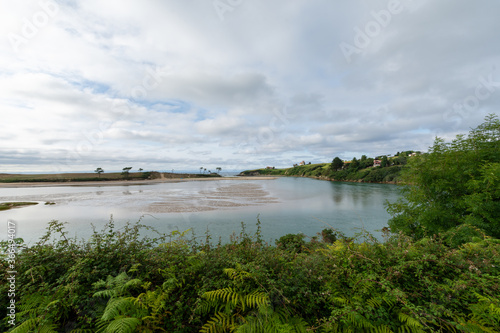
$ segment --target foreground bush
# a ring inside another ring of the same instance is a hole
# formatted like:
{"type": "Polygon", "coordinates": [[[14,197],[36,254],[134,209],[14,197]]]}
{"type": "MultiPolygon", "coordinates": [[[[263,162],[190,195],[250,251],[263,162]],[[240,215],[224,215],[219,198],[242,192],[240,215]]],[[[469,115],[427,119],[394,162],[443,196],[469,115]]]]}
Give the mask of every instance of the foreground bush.
{"type": "MultiPolygon", "coordinates": [[[[497,332],[500,325],[500,245],[498,240],[486,237],[478,238],[457,248],[450,248],[439,235],[415,241],[403,235],[387,235],[383,244],[366,233],[348,239],[337,232],[334,237],[326,237],[327,242],[312,241],[302,242],[303,236],[285,235],[273,246],[262,242],[259,228],[254,236],[247,235],[244,230],[227,244],[215,244],[181,233],[143,237],[148,227],[136,223],[116,231],[112,220],[102,232],[97,232],[86,242],[67,238],[62,224],[53,220],[49,225],[47,235],[31,248],[20,248],[17,259],[16,328],[11,327],[6,317],[0,324],[2,332],[231,332],[440,332],[456,331],[471,332],[497,332]]],[[[2,275],[0,290],[0,308],[7,308],[7,275],[2,275]]],[[[8,271],[7,262],[4,257],[0,262],[2,272],[8,271]]]]}
{"type": "Polygon", "coordinates": [[[441,233],[461,227],[463,239],[470,239],[477,234],[476,229],[480,229],[488,235],[500,239],[500,120],[496,114],[486,117],[485,122],[473,129],[466,135],[459,135],[450,142],[437,138],[428,153],[412,158],[402,172],[402,180],[411,186],[404,187],[402,200],[388,205],[388,210],[392,217],[389,223],[393,231],[400,231],[417,239],[437,233],[441,233]]]}

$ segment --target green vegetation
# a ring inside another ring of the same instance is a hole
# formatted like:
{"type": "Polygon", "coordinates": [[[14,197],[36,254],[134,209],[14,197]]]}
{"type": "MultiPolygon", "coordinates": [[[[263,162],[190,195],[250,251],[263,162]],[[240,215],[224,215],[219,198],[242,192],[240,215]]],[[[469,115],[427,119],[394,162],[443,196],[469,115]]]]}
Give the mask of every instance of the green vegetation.
{"type": "MultiPolygon", "coordinates": [[[[0,183],[9,183],[32,182],[74,182],[97,181],[110,181],[123,180],[124,178],[121,173],[108,173],[103,176],[99,175],[97,178],[94,173],[65,173],[61,174],[0,174],[0,183]]],[[[135,173],[129,173],[128,180],[133,180],[152,179],[159,176],[159,173],[151,172],[140,172],[135,173]]]]}
{"type": "Polygon", "coordinates": [[[39,203],[33,202],[2,202],[4,203],[0,203],[0,211],[7,210],[14,208],[16,208],[33,205],[37,205],[39,203]]]}
{"type": "MultiPolygon", "coordinates": [[[[386,235],[383,244],[365,232],[348,239],[339,232],[324,231],[323,242],[316,238],[306,242],[301,235],[285,235],[273,246],[263,242],[258,223],[255,235],[248,235],[244,228],[226,244],[211,244],[209,235],[201,239],[185,232],[145,237],[144,232],[152,232],[151,228],[137,223],[116,231],[113,221],[86,241],[68,238],[63,223],[51,221],[45,236],[28,248],[18,239],[18,255],[16,259],[16,328],[11,328],[8,317],[0,321],[0,330],[4,332],[216,332],[435,332],[497,332],[500,324],[500,242],[485,235],[455,248],[450,248],[439,235],[416,241],[402,234],[386,235]]],[[[4,255],[0,262],[1,270],[0,295],[8,295],[7,272],[10,263],[4,255]]],[[[1,297],[0,307],[6,309],[9,299],[1,297]]]]}
{"type": "Polygon", "coordinates": [[[122,173],[121,173],[125,179],[128,179],[130,174],[130,169],[131,171],[132,167],[125,167],[122,169],[122,173]]]}
{"type": "Polygon", "coordinates": [[[101,173],[105,172],[104,171],[102,168],[98,167],[94,172],[98,173],[98,174],[100,178],[101,173]]]}
{"type": "Polygon", "coordinates": [[[360,160],[355,158],[351,161],[343,162],[339,157],[335,157],[331,163],[324,163],[305,165],[282,169],[261,169],[249,170],[241,172],[239,176],[256,176],[260,175],[279,176],[293,176],[308,177],[328,180],[361,182],[380,183],[397,183],[403,166],[407,162],[408,158],[405,154],[401,154],[390,159],[381,157],[385,166],[373,166],[375,159],[367,157],[363,155],[360,160]]]}
{"type": "Polygon", "coordinates": [[[397,232],[401,231],[418,239],[434,234],[451,230],[455,238],[451,242],[461,242],[482,232],[490,236],[500,238],[500,122],[497,116],[491,115],[486,118],[485,122],[465,135],[459,135],[452,142],[446,143],[443,139],[437,138],[428,153],[411,159],[402,174],[402,180],[411,185],[403,188],[403,198],[399,202],[388,205],[389,211],[393,216],[389,223],[393,231],[397,232]],[[457,226],[460,233],[456,235],[457,226]]]}
{"type": "MultiPolygon", "coordinates": [[[[192,233],[175,231],[170,234],[162,234],[138,221],[117,231],[112,220],[100,231],[95,231],[87,241],[68,238],[63,223],[52,221],[38,243],[27,247],[20,238],[1,242],[0,269],[4,272],[0,277],[0,295],[8,295],[11,287],[8,271],[15,265],[16,275],[16,327],[11,327],[12,317],[6,316],[0,323],[0,330],[13,333],[28,332],[347,332],[500,332],[500,121],[492,114],[482,125],[448,143],[438,138],[427,154],[407,159],[408,153],[398,154],[393,158],[380,159],[383,165],[369,170],[389,170],[395,167],[402,168],[403,199],[387,206],[392,216],[382,242],[363,231],[351,238],[333,229],[326,229],[308,241],[303,234],[281,236],[273,245],[263,242],[259,219],[255,235],[247,234],[244,223],[240,235],[233,235],[228,243],[213,244],[209,232],[202,239],[192,233]],[[14,259],[7,250],[17,246],[17,254],[14,259]]],[[[338,170],[327,164],[308,165],[286,169],[265,169],[263,174],[310,175],[349,175],[367,171],[365,166],[374,162],[363,156],[338,170]]],[[[10,303],[8,297],[1,297],[0,308],[6,309],[10,303]]],[[[259,169],[248,174],[260,173],[259,169]]]]}
{"type": "MultiPolygon", "coordinates": [[[[12,183],[35,182],[76,182],[99,181],[104,181],[133,180],[137,180],[156,179],[161,178],[161,174],[159,172],[151,171],[146,172],[142,171],[143,172],[111,173],[106,173],[104,177],[99,174],[98,178],[92,173],[76,173],[54,174],[0,174],[0,183],[12,183]]],[[[195,178],[220,177],[220,175],[214,173],[208,174],[192,174],[170,173],[163,173],[164,178],[195,178]]]]}

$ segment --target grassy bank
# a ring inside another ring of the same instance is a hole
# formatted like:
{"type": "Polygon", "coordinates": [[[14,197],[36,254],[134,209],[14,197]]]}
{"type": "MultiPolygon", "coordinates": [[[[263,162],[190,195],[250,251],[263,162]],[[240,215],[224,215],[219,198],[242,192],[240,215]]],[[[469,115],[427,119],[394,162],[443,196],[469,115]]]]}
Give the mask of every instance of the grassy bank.
{"type": "Polygon", "coordinates": [[[126,175],[122,173],[109,173],[101,174],[100,176],[95,173],[73,173],[51,174],[0,174],[0,183],[12,183],[35,182],[76,182],[99,181],[137,180],[155,179],[162,178],[174,178],[178,179],[183,178],[194,178],[221,177],[216,174],[202,174],[168,173],[161,173],[152,171],[150,172],[131,172],[126,175]]]}
{"type": "Polygon", "coordinates": [[[261,169],[247,170],[240,173],[240,176],[255,176],[262,175],[285,176],[291,176],[308,177],[336,181],[368,182],[373,183],[397,183],[399,178],[402,167],[402,165],[395,165],[387,167],[378,166],[374,167],[371,166],[357,169],[349,168],[336,171],[331,169],[331,163],[320,163],[318,164],[313,164],[280,169],[261,169]]]}
{"type": "MultiPolygon", "coordinates": [[[[441,331],[496,332],[500,324],[500,245],[498,240],[482,237],[452,249],[439,234],[416,241],[404,236],[387,234],[383,244],[367,234],[360,234],[353,238],[328,230],[307,242],[302,235],[285,235],[273,244],[263,243],[259,232],[249,236],[244,229],[227,244],[213,244],[208,234],[200,239],[189,233],[158,234],[157,238],[143,238],[138,235],[146,226],[132,224],[121,230],[115,230],[113,222],[84,242],[68,238],[61,223],[54,221],[49,224],[47,235],[29,249],[19,244],[15,261],[16,278],[15,303],[17,313],[14,329],[6,316],[0,324],[0,331],[7,332],[51,331],[56,332],[205,332],[225,331],[252,332],[437,332],[441,331]]],[[[5,255],[1,260],[0,295],[8,295],[9,289],[9,258],[5,255]]],[[[5,309],[9,306],[9,298],[1,297],[0,308],[5,309]]]]}
{"type": "Polygon", "coordinates": [[[2,202],[4,203],[0,203],[0,211],[23,207],[32,205],[36,205],[39,203],[33,202],[2,202]]]}

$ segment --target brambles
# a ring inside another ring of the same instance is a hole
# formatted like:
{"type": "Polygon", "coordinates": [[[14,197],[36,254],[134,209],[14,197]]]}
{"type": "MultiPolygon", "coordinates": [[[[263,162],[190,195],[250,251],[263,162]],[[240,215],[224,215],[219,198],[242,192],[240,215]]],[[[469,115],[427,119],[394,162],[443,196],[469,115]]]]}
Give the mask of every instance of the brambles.
{"type": "MultiPolygon", "coordinates": [[[[320,332],[355,331],[466,331],[494,331],[500,322],[499,305],[500,241],[489,237],[479,237],[454,249],[446,245],[445,236],[437,235],[416,241],[404,235],[391,235],[382,243],[365,233],[350,239],[329,229],[322,230],[325,242],[317,241],[305,242],[303,235],[285,235],[273,246],[264,243],[258,234],[250,235],[244,230],[229,243],[216,245],[187,238],[185,233],[160,234],[140,222],[118,229],[111,220],[104,230],[98,231],[87,241],[79,241],[68,237],[63,224],[52,220],[45,236],[37,243],[28,247],[20,246],[17,267],[20,288],[16,298],[19,311],[17,333],[33,327],[56,331],[75,330],[96,332],[121,327],[123,332],[149,332],[153,331],[186,332],[210,331],[219,324],[235,330],[246,331],[320,332]]],[[[1,276],[0,293],[6,293],[6,276],[1,276]]],[[[6,321],[1,321],[0,331],[9,331],[6,321]]],[[[6,307],[6,298],[0,298],[0,307],[6,307]]],[[[6,268],[6,261],[2,258],[0,267],[6,268]]]]}

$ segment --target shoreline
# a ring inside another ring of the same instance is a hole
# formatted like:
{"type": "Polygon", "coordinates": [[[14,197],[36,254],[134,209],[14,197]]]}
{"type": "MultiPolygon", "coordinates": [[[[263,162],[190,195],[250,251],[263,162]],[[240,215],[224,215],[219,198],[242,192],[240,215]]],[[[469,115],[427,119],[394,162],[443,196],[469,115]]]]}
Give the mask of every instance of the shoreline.
{"type": "Polygon", "coordinates": [[[240,177],[251,178],[278,178],[283,177],[302,178],[306,178],[324,181],[337,182],[359,183],[370,184],[381,184],[400,185],[400,183],[394,181],[372,182],[366,182],[362,180],[340,180],[323,176],[317,176],[295,175],[261,175],[257,176],[246,175],[240,177]]]}
{"type": "Polygon", "coordinates": [[[101,181],[85,181],[51,182],[27,182],[5,183],[0,183],[0,188],[23,188],[46,187],[82,186],[87,187],[114,186],[148,185],[151,185],[163,183],[173,183],[191,181],[208,181],[229,180],[233,180],[237,179],[242,180],[270,180],[275,179],[278,177],[270,176],[245,176],[241,177],[217,177],[183,178],[168,178],[148,180],[123,180],[101,181]]]}

